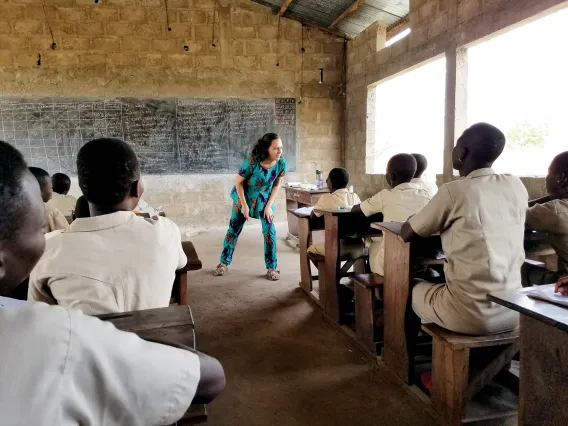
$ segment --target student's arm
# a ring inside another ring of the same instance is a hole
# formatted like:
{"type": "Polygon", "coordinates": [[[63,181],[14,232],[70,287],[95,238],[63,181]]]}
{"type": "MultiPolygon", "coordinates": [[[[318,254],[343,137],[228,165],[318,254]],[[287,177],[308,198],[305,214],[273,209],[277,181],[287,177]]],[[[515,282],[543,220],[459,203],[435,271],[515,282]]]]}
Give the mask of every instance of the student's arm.
{"type": "Polygon", "coordinates": [[[531,200],[529,201],[528,206],[531,207],[535,206],[537,204],[542,204],[546,203],[555,199],[555,197],[550,195],[548,195],[537,199],[531,200]]]}
{"type": "Polygon", "coordinates": [[[217,360],[204,354],[141,340],[136,334],[119,331],[111,324],[73,310],[68,310],[71,324],[70,341],[64,376],[69,383],[62,384],[63,393],[69,398],[68,404],[79,400],[77,409],[87,403],[91,416],[89,424],[119,423],[124,424],[149,424],[162,425],[173,424],[182,417],[192,402],[209,402],[224,388],[225,382],[223,369],[217,360]]]}
{"type": "Polygon", "coordinates": [[[556,229],[559,217],[555,208],[554,203],[546,203],[542,204],[538,203],[532,207],[527,209],[526,214],[526,227],[533,230],[540,231],[548,231],[556,229]]]}
{"type": "Polygon", "coordinates": [[[568,276],[566,276],[559,279],[555,286],[555,293],[560,293],[565,296],[568,296],[568,276]]]}
{"type": "Polygon", "coordinates": [[[53,222],[51,231],[60,230],[60,229],[65,230],[69,229],[69,224],[62,212],[55,208],[53,210],[53,214],[52,218],[53,222]]]}
{"type": "Polygon", "coordinates": [[[48,286],[48,280],[39,276],[38,271],[38,267],[41,265],[39,264],[33,269],[29,279],[28,292],[27,300],[35,302],[42,302],[46,303],[50,305],[56,305],[57,303],[52,294],[48,286]]]}
{"type": "Polygon", "coordinates": [[[363,213],[367,217],[374,215],[383,211],[383,203],[385,194],[389,191],[385,189],[372,197],[366,200],[359,204],[353,206],[351,210],[352,213],[363,213]]]}
{"type": "Polygon", "coordinates": [[[361,207],[360,204],[357,204],[353,206],[351,210],[352,213],[362,213],[361,207]]]}
{"type": "Polygon", "coordinates": [[[401,236],[406,243],[418,237],[426,238],[438,232],[441,232],[446,229],[451,225],[450,220],[450,213],[454,203],[446,186],[442,186],[438,192],[426,206],[402,225],[401,236]]]}

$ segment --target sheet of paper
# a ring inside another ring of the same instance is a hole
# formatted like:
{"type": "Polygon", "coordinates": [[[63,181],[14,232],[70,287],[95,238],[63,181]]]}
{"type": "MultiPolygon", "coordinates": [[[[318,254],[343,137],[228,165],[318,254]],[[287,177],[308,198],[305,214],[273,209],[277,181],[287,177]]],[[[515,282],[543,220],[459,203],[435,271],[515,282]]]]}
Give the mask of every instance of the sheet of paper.
{"type": "Polygon", "coordinates": [[[17,306],[28,303],[27,301],[9,298],[0,296],[0,308],[5,308],[17,306]]]}
{"type": "Polygon", "coordinates": [[[565,296],[560,293],[554,293],[554,287],[553,283],[552,285],[542,286],[537,287],[525,293],[527,296],[538,299],[548,301],[552,303],[557,304],[568,307],[568,296],[565,296]]]}
{"type": "Polygon", "coordinates": [[[294,212],[299,215],[309,215],[312,213],[313,209],[313,207],[303,207],[295,210],[294,212]]]}

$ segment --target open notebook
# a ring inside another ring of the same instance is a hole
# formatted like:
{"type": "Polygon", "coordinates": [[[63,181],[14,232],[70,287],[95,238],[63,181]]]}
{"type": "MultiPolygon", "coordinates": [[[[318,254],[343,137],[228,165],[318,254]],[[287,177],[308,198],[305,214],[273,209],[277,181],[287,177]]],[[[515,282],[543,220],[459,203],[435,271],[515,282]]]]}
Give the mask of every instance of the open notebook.
{"type": "Polygon", "coordinates": [[[555,284],[550,285],[542,286],[535,287],[535,288],[525,292],[526,295],[532,298],[543,300],[548,302],[566,307],[568,307],[568,296],[565,296],[560,293],[554,293],[555,284]]]}
{"type": "Polygon", "coordinates": [[[10,307],[17,306],[28,303],[27,301],[23,301],[21,300],[4,297],[0,296],[0,308],[5,308],[10,307]]]}

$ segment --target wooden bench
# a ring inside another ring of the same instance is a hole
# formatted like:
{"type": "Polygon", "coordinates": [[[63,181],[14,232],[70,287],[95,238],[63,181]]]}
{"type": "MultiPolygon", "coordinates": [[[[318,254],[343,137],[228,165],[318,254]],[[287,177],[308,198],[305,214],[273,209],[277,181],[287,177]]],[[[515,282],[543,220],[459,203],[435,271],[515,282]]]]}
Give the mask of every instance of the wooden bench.
{"type": "Polygon", "coordinates": [[[181,305],[189,305],[188,294],[188,280],[187,276],[188,272],[198,270],[202,268],[202,263],[199,258],[192,242],[190,241],[182,241],[182,248],[187,258],[187,263],[185,267],[176,271],[176,275],[172,289],[172,294],[170,303],[177,303],[181,305]]]}
{"type": "Polygon", "coordinates": [[[382,289],[384,282],[384,277],[378,274],[372,273],[370,274],[357,274],[353,276],[355,291],[355,299],[356,335],[358,340],[373,354],[377,354],[377,343],[381,344],[383,340],[383,324],[384,324],[382,312],[377,312],[377,299],[375,296],[375,289],[382,289]]]}
{"type": "MultiPolygon", "coordinates": [[[[432,377],[430,394],[433,408],[438,413],[444,425],[462,425],[466,404],[500,372],[507,366],[519,350],[519,330],[515,331],[484,336],[472,336],[455,333],[434,324],[424,324],[421,328],[433,338],[432,377]],[[470,357],[470,351],[475,348],[483,348],[490,350],[490,354],[481,352],[474,357],[470,357]]],[[[514,413],[508,412],[504,416],[509,416],[514,413]]],[[[477,420],[468,418],[468,422],[477,420]]]]}

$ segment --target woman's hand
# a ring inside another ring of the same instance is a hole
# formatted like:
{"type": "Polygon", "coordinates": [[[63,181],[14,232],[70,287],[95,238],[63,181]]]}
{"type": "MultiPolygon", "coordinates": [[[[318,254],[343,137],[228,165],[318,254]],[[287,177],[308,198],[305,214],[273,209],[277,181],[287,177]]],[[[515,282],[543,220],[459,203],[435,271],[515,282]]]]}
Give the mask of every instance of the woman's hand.
{"type": "Polygon", "coordinates": [[[565,296],[568,296],[568,276],[566,276],[559,279],[555,286],[555,293],[560,293],[565,296]]]}
{"type": "Polygon", "coordinates": [[[242,205],[241,212],[247,221],[249,220],[250,216],[250,211],[248,205],[245,203],[242,205]]]}
{"type": "Polygon", "coordinates": [[[265,218],[267,222],[272,223],[274,218],[274,213],[272,210],[272,206],[271,204],[267,204],[264,210],[264,218],[265,218]]]}

